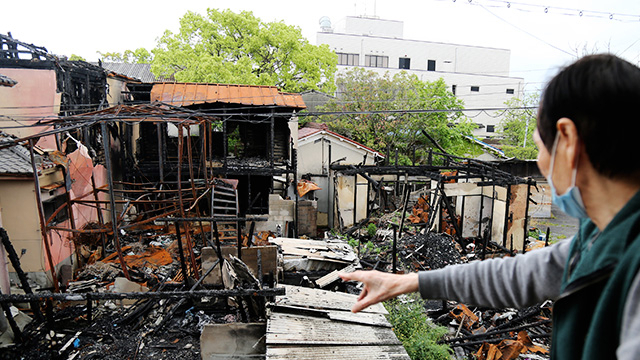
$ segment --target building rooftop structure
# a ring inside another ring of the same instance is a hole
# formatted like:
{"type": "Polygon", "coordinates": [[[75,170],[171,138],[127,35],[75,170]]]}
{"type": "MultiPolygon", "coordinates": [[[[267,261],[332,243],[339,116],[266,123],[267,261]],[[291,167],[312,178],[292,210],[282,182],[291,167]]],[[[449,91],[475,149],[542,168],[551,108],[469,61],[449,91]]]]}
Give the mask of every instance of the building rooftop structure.
{"type": "Polygon", "coordinates": [[[408,39],[403,39],[403,22],[369,17],[348,17],[333,28],[325,24],[317,34],[317,44],[326,44],[338,54],[338,72],[343,73],[351,67],[362,67],[380,74],[388,73],[392,75],[402,71],[409,72],[424,81],[434,81],[442,78],[453,94],[464,101],[466,109],[474,109],[473,120],[478,126],[473,135],[477,137],[494,137],[501,118],[490,109],[503,108],[505,101],[513,97],[521,96],[525,79],[510,76],[510,50],[472,45],[467,45],[408,39]]]}

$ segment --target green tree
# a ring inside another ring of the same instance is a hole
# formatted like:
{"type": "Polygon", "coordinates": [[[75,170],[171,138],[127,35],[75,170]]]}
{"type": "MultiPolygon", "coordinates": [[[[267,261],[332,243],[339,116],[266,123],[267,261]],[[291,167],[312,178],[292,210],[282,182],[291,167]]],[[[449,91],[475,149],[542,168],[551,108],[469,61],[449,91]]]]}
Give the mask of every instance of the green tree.
{"type": "Polygon", "coordinates": [[[478,147],[465,139],[464,135],[471,135],[474,126],[458,109],[464,108],[463,102],[452,94],[442,79],[432,82],[419,80],[417,76],[402,72],[392,76],[388,73],[380,76],[375,72],[359,68],[353,68],[337,77],[338,96],[320,109],[326,112],[361,112],[356,115],[326,115],[319,120],[326,123],[330,129],[381,152],[394,154],[398,148],[399,164],[413,164],[415,151],[415,163],[425,163],[430,148],[434,148],[434,144],[425,136],[424,131],[435,139],[440,146],[453,155],[474,155],[479,153],[478,147]],[[450,110],[442,112],[413,112],[409,110],[450,110]],[[398,110],[390,114],[388,110],[398,110]]]}
{"type": "Polygon", "coordinates": [[[538,150],[533,140],[533,135],[536,125],[536,117],[535,112],[531,107],[537,106],[539,101],[539,94],[525,96],[524,99],[514,98],[509,99],[504,104],[509,108],[504,114],[499,126],[500,131],[502,135],[501,148],[508,157],[514,157],[520,159],[536,159],[538,154],[538,150]]]}
{"type": "Polygon", "coordinates": [[[85,61],[86,63],[86,59],[80,56],[75,54],[71,54],[71,56],[69,58],[70,61],[85,61]]]}
{"type": "Polygon", "coordinates": [[[337,57],[326,45],[316,46],[312,45],[303,37],[299,28],[287,25],[282,22],[263,22],[251,12],[244,11],[238,14],[228,10],[208,9],[206,16],[188,11],[180,20],[180,30],[175,34],[167,30],[159,40],[156,48],[152,50],[154,57],[152,64],[152,71],[155,75],[168,77],[173,75],[176,80],[182,82],[198,82],[227,83],[277,86],[285,91],[296,92],[313,89],[320,89],[326,92],[333,92],[337,57]]]}
{"type": "Polygon", "coordinates": [[[139,48],[135,50],[125,50],[124,53],[114,52],[98,52],[103,62],[133,63],[151,63],[153,60],[153,55],[149,51],[144,48],[139,48]]]}

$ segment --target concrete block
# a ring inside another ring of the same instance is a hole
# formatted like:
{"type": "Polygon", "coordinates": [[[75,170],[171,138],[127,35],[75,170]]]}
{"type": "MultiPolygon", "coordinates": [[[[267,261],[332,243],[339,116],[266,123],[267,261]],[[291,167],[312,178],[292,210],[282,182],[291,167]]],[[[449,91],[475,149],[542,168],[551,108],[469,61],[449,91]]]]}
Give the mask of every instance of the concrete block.
{"type": "Polygon", "coordinates": [[[266,324],[262,323],[230,323],[228,324],[215,324],[205,325],[201,334],[200,340],[201,344],[201,355],[203,360],[262,358],[264,358],[266,351],[265,337],[266,331],[266,324]]]}
{"type": "MultiPolygon", "coordinates": [[[[142,285],[135,282],[130,281],[123,277],[117,277],[114,282],[114,286],[113,291],[115,293],[120,293],[141,292],[147,292],[148,288],[142,285]]],[[[123,305],[131,305],[133,304],[138,300],[132,299],[123,299],[121,301],[123,305]]]]}
{"type": "MultiPolygon", "coordinates": [[[[203,247],[201,251],[202,271],[204,273],[217,261],[218,257],[214,249],[210,247],[203,247]]],[[[220,271],[218,269],[214,269],[203,281],[203,284],[212,285],[223,285],[220,271]]],[[[235,247],[223,246],[221,250],[223,257],[227,258],[231,255],[237,256],[237,251],[235,247]]]]}
{"type": "MultiPolygon", "coordinates": [[[[261,254],[263,276],[276,273],[277,259],[277,246],[256,246],[258,247],[243,248],[241,260],[248,266],[254,276],[258,277],[257,251],[260,250],[261,254]]],[[[201,257],[202,261],[202,271],[206,272],[218,259],[216,252],[210,247],[206,247],[202,249],[201,257]]],[[[204,284],[215,285],[223,285],[221,275],[219,269],[214,269],[203,281],[204,284]]],[[[228,259],[230,255],[237,256],[237,248],[228,246],[220,248],[224,258],[228,259]]]]}

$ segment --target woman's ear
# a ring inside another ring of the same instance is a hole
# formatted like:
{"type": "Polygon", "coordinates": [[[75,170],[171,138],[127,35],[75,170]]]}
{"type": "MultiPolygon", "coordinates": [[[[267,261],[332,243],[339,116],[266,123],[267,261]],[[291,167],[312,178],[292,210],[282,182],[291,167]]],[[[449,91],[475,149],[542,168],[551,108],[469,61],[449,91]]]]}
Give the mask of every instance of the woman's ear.
{"type": "Polygon", "coordinates": [[[574,122],[568,118],[562,118],[557,121],[556,126],[558,132],[559,140],[558,138],[557,152],[564,153],[569,162],[571,167],[574,168],[578,166],[579,154],[581,151],[581,144],[577,129],[574,122]]]}

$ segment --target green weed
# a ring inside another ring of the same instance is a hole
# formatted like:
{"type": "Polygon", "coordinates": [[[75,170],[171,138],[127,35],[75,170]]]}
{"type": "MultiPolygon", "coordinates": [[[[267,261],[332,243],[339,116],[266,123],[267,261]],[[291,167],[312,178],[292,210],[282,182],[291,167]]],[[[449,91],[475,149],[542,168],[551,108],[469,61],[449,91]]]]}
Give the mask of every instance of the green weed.
{"type": "Polygon", "coordinates": [[[416,294],[412,294],[401,299],[397,299],[389,300],[383,304],[389,313],[387,317],[393,328],[394,332],[405,348],[412,360],[447,360],[451,359],[452,350],[449,346],[437,343],[448,330],[444,327],[435,325],[428,319],[424,312],[424,301],[416,294]]]}

